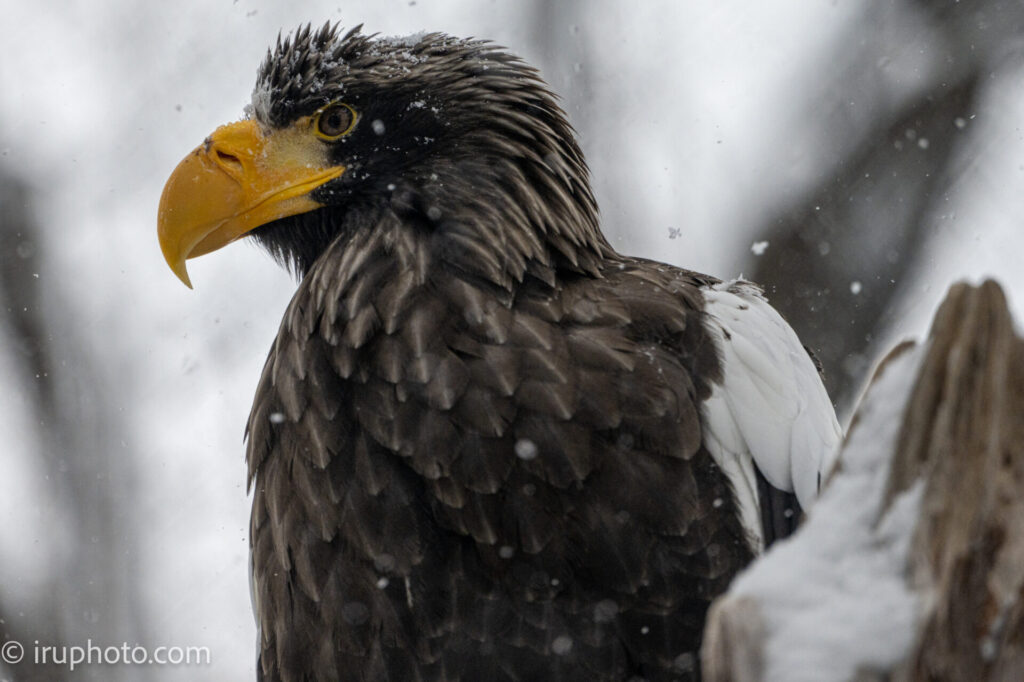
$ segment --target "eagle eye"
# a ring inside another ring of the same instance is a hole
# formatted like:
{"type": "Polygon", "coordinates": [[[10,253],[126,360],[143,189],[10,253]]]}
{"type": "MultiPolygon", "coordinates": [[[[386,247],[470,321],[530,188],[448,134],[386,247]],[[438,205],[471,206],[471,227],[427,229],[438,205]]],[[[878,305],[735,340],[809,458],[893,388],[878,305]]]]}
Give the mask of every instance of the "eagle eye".
{"type": "Polygon", "coordinates": [[[356,121],[356,112],[350,105],[342,103],[331,103],[314,114],[313,122],[315,133],[319,138],[330,141],[335,140],[349,133],[352,129],[356,121]]]}

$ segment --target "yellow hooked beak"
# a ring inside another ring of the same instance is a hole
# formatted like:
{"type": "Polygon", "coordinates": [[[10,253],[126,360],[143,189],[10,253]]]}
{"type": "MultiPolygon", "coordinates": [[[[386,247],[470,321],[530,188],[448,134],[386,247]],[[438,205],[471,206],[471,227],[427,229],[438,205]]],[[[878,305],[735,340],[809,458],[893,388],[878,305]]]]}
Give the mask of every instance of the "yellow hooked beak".
{"type": "Polygon", "coordinates": [[[329,166],[325,145],[311,135],[308,118],[291,127],[266,133],[255,121],[247,120],[220,127],[177,166],[166,183],[159,203],[158,236],[163,254],[172,271],[191,289],[185,260],[217,250],[257,227],[275,220],[313,210],[323,205],[308,196],[310,192],[345,172],[344,166],[329,166]]]}

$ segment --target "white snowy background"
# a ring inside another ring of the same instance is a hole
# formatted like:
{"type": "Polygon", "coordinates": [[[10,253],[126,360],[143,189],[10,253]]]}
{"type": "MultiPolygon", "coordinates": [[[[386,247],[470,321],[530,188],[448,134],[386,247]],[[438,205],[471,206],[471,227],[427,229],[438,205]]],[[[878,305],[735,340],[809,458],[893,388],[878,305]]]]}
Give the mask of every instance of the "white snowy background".
{"type": "MultiPolygon", "coordinates": [[[[156,240],[155,213],[163,183],[178,161],[218,125],[240,118],[260,62],[278,30],[336,19],[387,35],[433,30],[492,39],[539,66],[556,91],[576,93],[567,100],[569,118],[580,127],[609,237],[618,249],[729,278],[750,267],[757,220],[809,186],[830,167],[830,139],[815,97],[842,92],[844,85],[829,68],[834,43],[887,3],[844,3],[822,0],[566,3],[544,14],[523,0],[374,0],[358,1],[180,0],[159,3],[2,0],[0,10],[0,168],[29,183],[32,213],[43,228],[38,282],[61,317],[51,333],[76,340],[55,371],[65,402],[108,401],[118,417],[96,480],[121,480],[110,488],[124,533],[112,548],[134,588],[129,604],[142,619],[123,620],[123,607],[78,609],[77,590],[99,578],[77,572],[73,525],[48,483],[62,472],[41,467],[36,455],[42,429],[28,409],[16,371],[19,356],[0,333],[0,607],[28,617],[56,582],[68,644],[84,645],[89,636],[154,646],[207,646],[213,659],[209,666],[144,668],[92,666],[79,679],[253,680],[256,638],[247,585],[248,514],[242,434],[257,378],[294,284],[265,254],[245,242],[189,263],[195,291],[184,288],[165,265],[156,240]],[[90,356],[91,374],[79,375],[74,353],[90,356]],[[115,475],[122,465],[133,472],[126,482],[115,475]]],[[[921,335],[947,286],[956,279],[996,276],[1008,291],[1018,319],[1024,319],[1022,200],[1024,196],[1024,84],[995,72],[965,124],[976,140],[963,160],[912,282],[903,282],[899,309],[876,352],[901,335],[921,335]]],[[[885,64],[894,93],[926,78],[915,69],[915,32],[909,31],[885,64]]],[[[24,664],[0,670],[0,677],[29,673],[24,664]]]]}

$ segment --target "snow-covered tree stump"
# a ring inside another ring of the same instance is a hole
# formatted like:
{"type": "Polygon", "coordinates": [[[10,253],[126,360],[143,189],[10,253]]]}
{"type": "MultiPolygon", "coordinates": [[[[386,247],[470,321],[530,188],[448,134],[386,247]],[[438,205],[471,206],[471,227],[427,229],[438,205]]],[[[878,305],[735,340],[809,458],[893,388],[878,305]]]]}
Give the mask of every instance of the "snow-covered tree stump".
{"type": "Polygon", "coordinates": [[[991,280],[978,287],[955,284],[935,317],[929,340],[924,345],[902,344],[882,362],[857,409],[835,471],[800,531],[755,562],[713,606],[708,621],[702,657],[705,679],[712,682],[823,681],[1024,680],[1024,341],[1016,336],[1002,290],[991,280]]]}

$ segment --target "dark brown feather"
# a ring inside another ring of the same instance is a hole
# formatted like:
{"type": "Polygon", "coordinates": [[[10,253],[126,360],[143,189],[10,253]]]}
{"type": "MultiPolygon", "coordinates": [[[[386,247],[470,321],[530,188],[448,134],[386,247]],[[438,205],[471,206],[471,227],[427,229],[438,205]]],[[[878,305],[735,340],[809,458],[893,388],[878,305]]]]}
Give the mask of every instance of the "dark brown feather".
{"type": "MultiPolygon", "coordinates": [[[[293,338],[286,324],[275,347],[272,373],[262,382],[250,426],[250,461],[267,463],[257,469],[253,529],[253,557],[263,628],[265,679],[371,679],[351,672],[395,669],[415,680],[468,680],[466,670],[498,679],[551,679],[624,680],[632,674],[669,680],[677,656],[695,653],[706,605],[752,556],[731,507],[731,491],[702,446],[697,405],[707,388],[697,368],[716,363],[691,290],[699,282],[684,272],[632,259],[617,259],[595,278],[519,287],[511,311],[490,297],[496,285],[472,284],[433,264],[407,296],[416,306],[393,310],[394,332],[373,331],[293,338]],[[352,382],[339,359],[365,369],[365,382],[352,382]],[[349,620],[326,612],[352,603],[349,620]],[[280,424],[268,418],[277,409],[290,417],[280,424]],[[317,381],[296,378],[316,367],[317,381]],[[325,641],[345,642],[332,651],[325,641]]],[[[376,273],[347,273],[333,282],[313,270],[301,286],[288,316],[315,300],[343,297],[350,285],[376,273]],[[314,285],[337,287],[333,293],[309,290],[314,285]]],[[[320,262],[328,266],[341,251],[374,247],[378,240],[355,238],[330,249],[320,262]]],[[[363,289],[366,309],[376,311],[392,289],[363,289]]],[[[365,269],[391,267],[384,253],[349,260],[365,269]]],[[[350,325],[364,318],[363,309],[354,309],[350,325]]],[[[396,223],[378,229],[407,229],[396,223]]]]}

